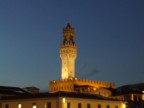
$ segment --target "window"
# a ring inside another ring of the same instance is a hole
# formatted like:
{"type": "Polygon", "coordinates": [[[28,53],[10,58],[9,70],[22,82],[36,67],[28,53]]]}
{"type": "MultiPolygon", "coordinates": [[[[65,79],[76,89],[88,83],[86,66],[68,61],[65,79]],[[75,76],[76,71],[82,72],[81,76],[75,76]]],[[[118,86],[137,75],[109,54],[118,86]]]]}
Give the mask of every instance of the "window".
{"type": "Polygon", "coordinates": [[[47,108],[51,108],[51,102],[48,102],[47,104],[47,108]]]}
{"type": "Polygon", "coordinates": [[[134,101],[137,101],[137,96],[134,96],[134,101]]]}
{"type": "Polygon", "coordinates": [[[47,105],[45,103],[44,108],[47,108],[47,105]]]}
{"type": "Polygon", "coordinates": [[[90,104],[87,104],[87,108],[90,108],[90,104]]]}
{"type": "Polygon", "coordinates": [[[109,104],[108,106],[107,104],[106,108],[110,108],[109,104]]]}
{"type": "Polygon", "coordinates": [[[6,103],[5,108],[9,108],[9,105],[7,104],[6,103]]]}
{"type": "Polygon", "coordinates": [[[36,103],[33,103],[32,106],[32,108],[36,108],[36,103]]]}
{"type": "Polygon", "coordinates": [[[18,108],[22,108],[22,105],[20,104],[18,104],[18,108]]]}
{"type": "Polygon", "coordinates": [[[70,103],[68,102],[67,104],[67,108],[70,108],[70,103]]]}
{"type": "Polygon", "coordinates": [[[98,108],[101,108],[101,106],[102,105],[98,104],[98,108]]]}
{"type": "Polygon", "coordinates": [[[78,103],[78,108],[81,108],[81,103],[78,103]]]}

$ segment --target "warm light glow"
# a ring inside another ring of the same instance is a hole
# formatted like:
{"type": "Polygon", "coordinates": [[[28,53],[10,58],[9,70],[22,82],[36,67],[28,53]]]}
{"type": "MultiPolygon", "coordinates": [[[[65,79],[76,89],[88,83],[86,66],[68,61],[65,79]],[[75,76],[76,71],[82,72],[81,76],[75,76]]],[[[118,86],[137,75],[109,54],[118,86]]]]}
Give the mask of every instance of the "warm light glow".
{"type": "Polygon", "coordinates": [[[133,93],[131,96],[131,99],[133,102],[134,98],[133,93]]]}
{"type": "Polygon", "coordinates": [[[144,94],[142,94],[142,99],[144,102],[144,94]]]}
{"type": "Polygon", "coordinates": [[[33,108],[36,108],[36,105],[33,105],[33,108]]]}
{"type": "Polygon", "coordinates": [[[141,92],[144,93],[144,91],[141,92]]]}
{"type": "Polygon", "coordinates": [[[18,104],[18,108],[22,108],[22,105],[20,104],[18,104]]]}
{"type": "Polygon", "coordinates": [[[126,104],[122,103],[122,107],[120,108],[126,108],[126,104]]]}
{"type": "Polygon", "coordinates": [[[64,104],[66,101],[66,99],[64,98],[62,100],[64,104]]]}
{"type": "Polygon", "coordinates": [[[45,103],[44,107],[46,108],[47,106],[45,103]]]}
{"type": "Polygon", "coordinates": [[[96,91],[96,88],[93,88],[94,91],[96,91]]]}
{"type": "Polygon", "coordinates": [[[77,80],[77,78],[74,79],[77,80]]]}

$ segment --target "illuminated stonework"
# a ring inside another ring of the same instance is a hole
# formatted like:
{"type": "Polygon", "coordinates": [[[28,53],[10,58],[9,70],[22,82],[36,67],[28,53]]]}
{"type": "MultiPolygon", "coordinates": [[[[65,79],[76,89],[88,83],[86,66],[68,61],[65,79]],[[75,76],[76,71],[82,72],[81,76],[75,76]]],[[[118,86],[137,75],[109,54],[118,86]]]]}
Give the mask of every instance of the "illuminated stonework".
{"type": "Polygon", "coordinates": [[[100,81],[90,80],[83,79],[79,79],[75,77],[75,62],[77,55],[77,48],[76,44],[74,40],[74,34],[75,36],[74,30],[75,29],[71,27],[69,22],[65,28],[63,28],[63,41],[61,45],[60,46],[60,57],[62,62],[61,71],[61,80],[56,80],[50,81],[49,88],[50,92],[56,92],[61,91],[74,92],[89,93],[98,94],[103,96],[108,97],[111,95],[111,91],[107,90],[107,88],[115,88],[115,84],[113,83],[100,81]]]}
{"type": "Polygon", "coordinates": [[[105,88],[109,88],[114,89],[115,87],[115,83],[106,82],[102,81],[91,80],[83,79],[72,78],[70,79],[60,80],[56,80],[50,81],[50,85],[49,88],[50,92],[54,92],[63,91],[72,92],[87,93],[98,94],[102,96],[109,97],[111,94],[111,92],[105,88]]]}
{"type": "Polygon", "coordinates": [[[76,45],[74,41],[74,29],[69,25],[71,24],[67,24],[67,25],[63,30],[63,42],[60,46],[60,56],[62,63],[61,74],[61,78],[64,79],[74,78],[75,76],[75,62],[77,55],[77,49],[76,45]]]}

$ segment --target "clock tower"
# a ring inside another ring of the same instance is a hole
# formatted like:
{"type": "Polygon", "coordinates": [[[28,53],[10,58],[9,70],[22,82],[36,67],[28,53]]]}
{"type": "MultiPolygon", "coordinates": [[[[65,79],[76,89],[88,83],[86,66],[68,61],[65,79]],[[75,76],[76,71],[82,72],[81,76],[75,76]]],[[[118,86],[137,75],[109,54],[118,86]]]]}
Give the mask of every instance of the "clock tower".
{"type": "Polygon", "coordinates": [[[75,33],[74,32],[74,27],[73,29],[69,23],[66,25],[67,26],[63,28],[63,41],[61,45],[60,46],[60,57],[62,62],[61,71],[61,76],[62,80],[65,79],[74,78],[75,76],[75,62],[77,55],[77,47],[75,43],[74,38],[75,33]]]}

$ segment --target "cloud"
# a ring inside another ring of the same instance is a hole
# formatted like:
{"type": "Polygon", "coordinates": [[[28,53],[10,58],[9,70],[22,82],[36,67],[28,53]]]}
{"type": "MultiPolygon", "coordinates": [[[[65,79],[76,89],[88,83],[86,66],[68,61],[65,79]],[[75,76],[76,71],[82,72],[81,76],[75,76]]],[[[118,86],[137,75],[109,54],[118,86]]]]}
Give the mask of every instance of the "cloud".
{"type": "Polygon", "coordinates": [[[100,72],[100,71],[96,69],[92,69],[89,73],[87,73],[86,77],[89,78],[93,77],[94,76],[100,72]]]}
{"type": "Polygon", "coordinates": [[[96,69],[92,69],[91,71],[81,76],[83,78],[92,78],[93,77],[100,72],[100,71],[96,69]]]}

